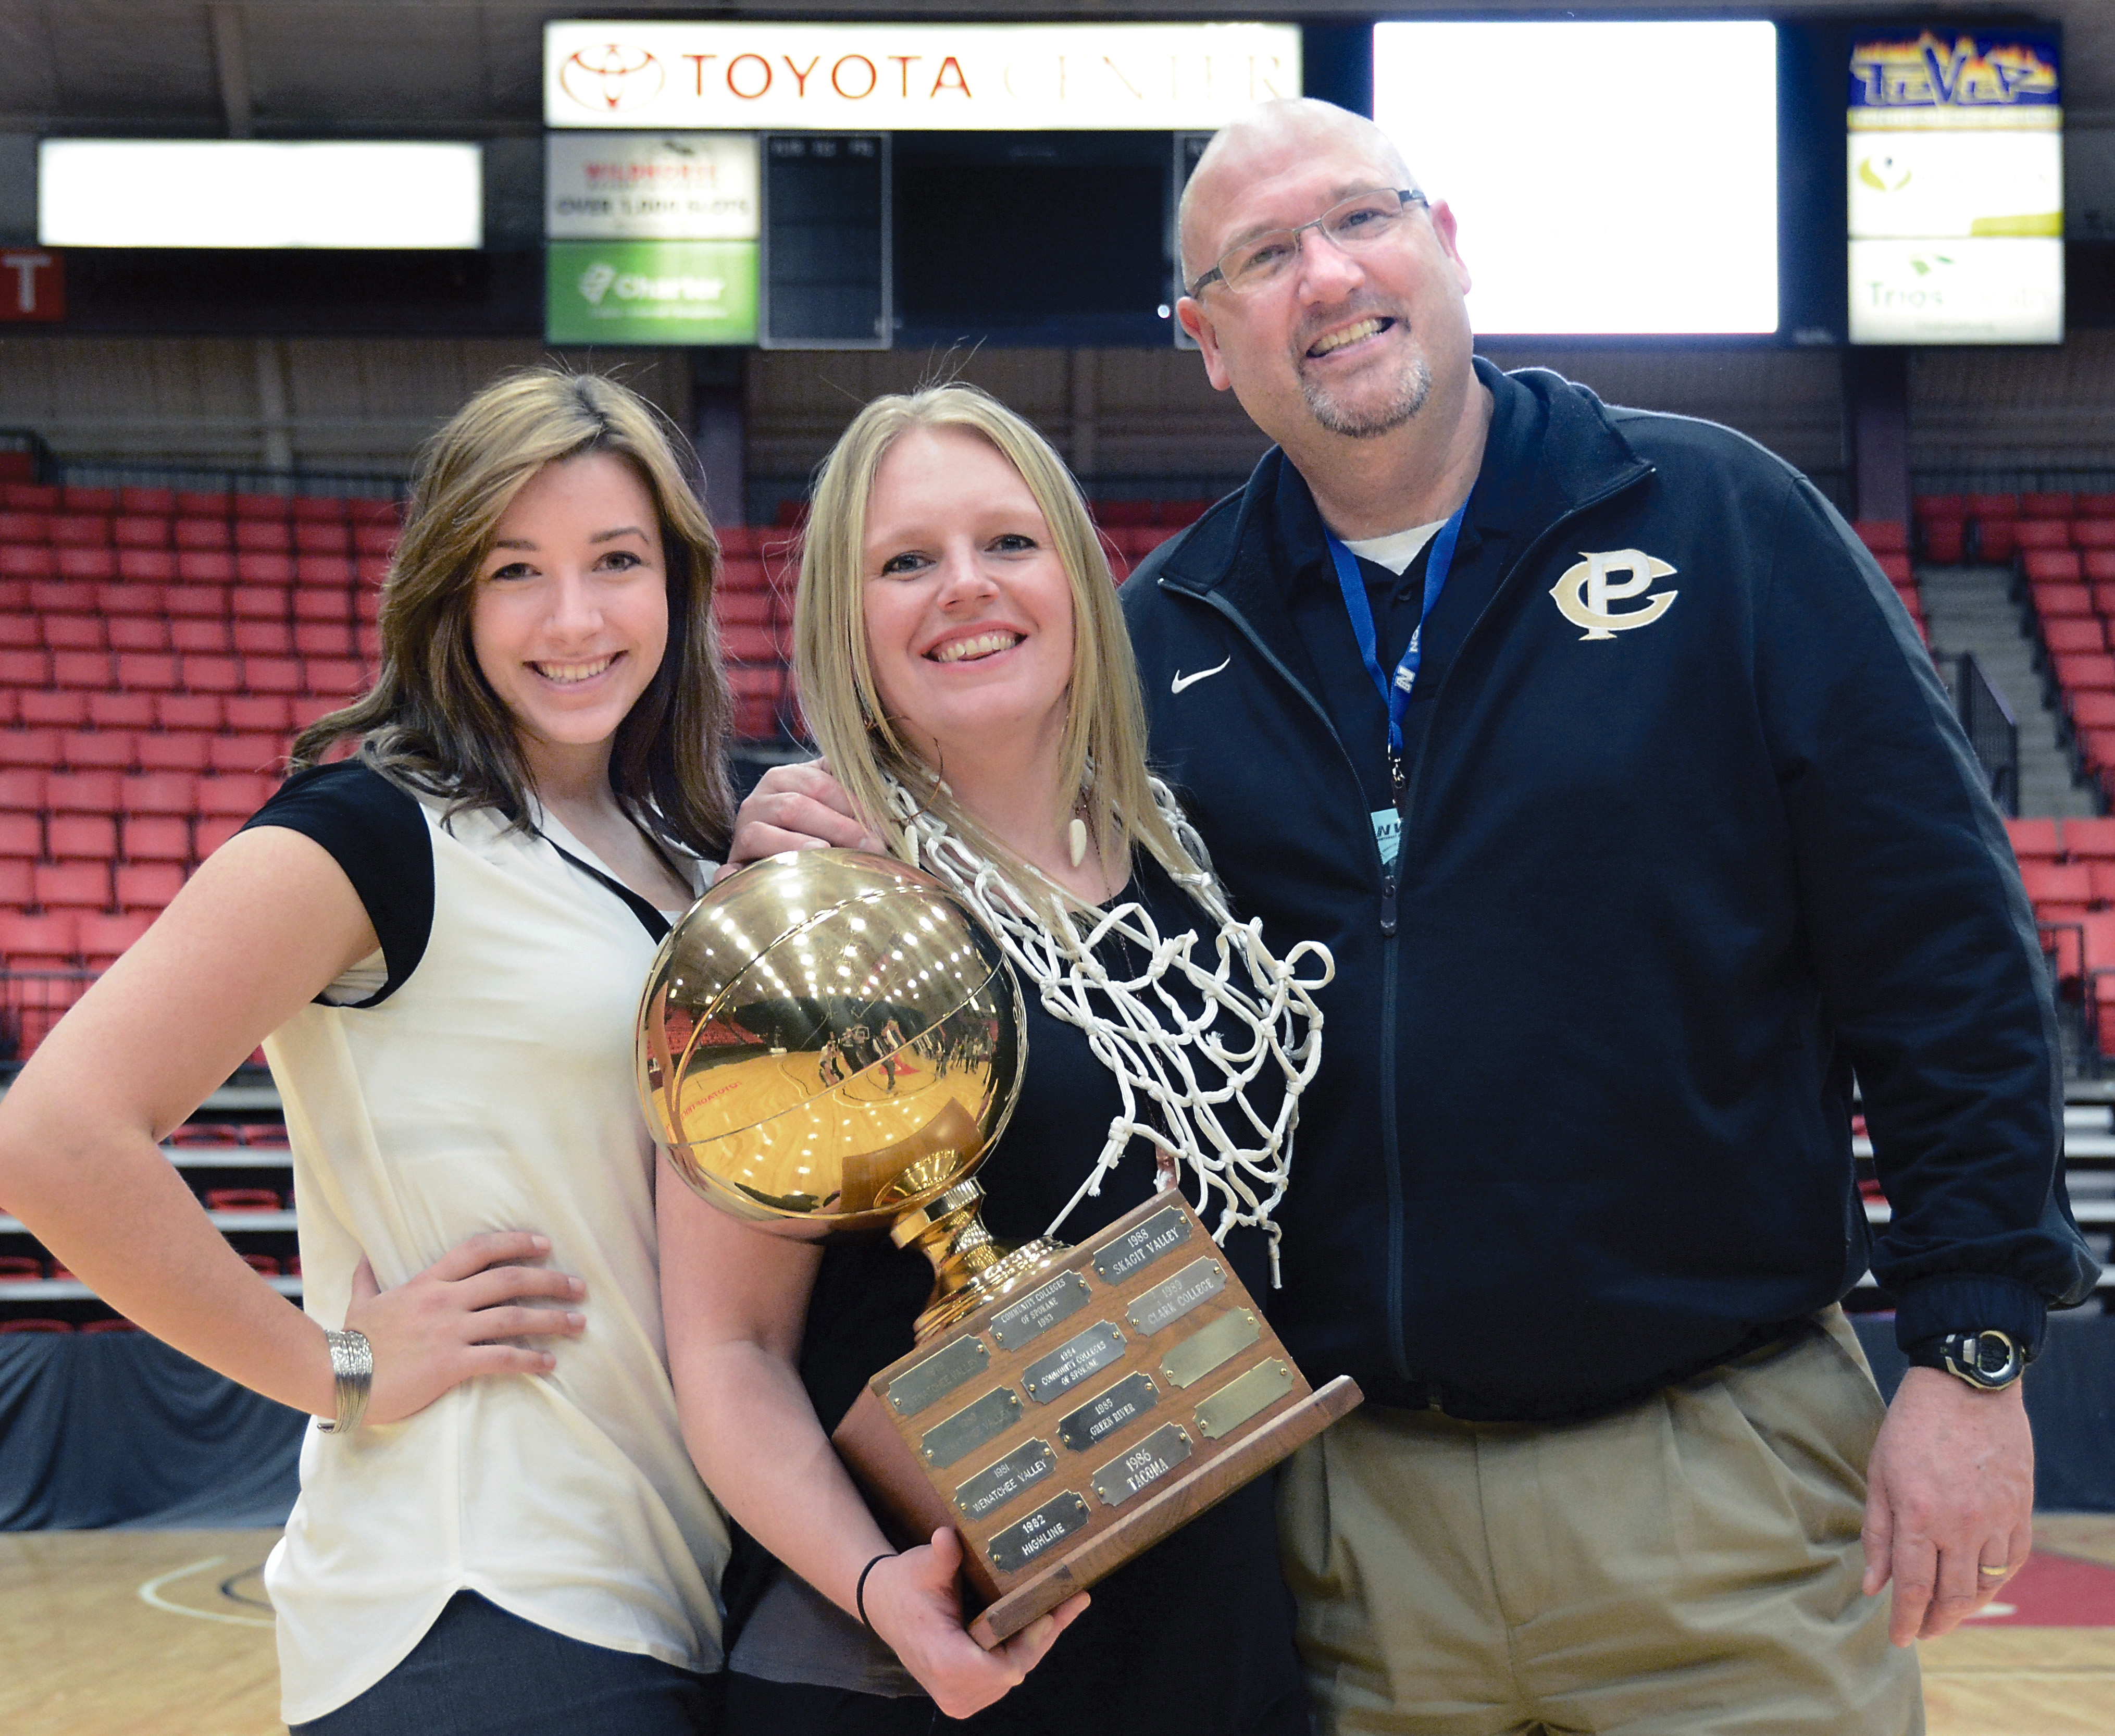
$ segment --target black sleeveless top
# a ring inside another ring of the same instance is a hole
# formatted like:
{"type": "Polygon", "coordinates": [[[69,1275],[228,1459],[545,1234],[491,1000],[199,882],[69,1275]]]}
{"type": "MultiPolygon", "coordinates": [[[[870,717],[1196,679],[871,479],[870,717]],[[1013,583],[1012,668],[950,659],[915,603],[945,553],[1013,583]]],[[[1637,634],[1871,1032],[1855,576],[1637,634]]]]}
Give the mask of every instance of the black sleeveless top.
{"type": "MultiPolygon", "coordinates": [[[[1306,1731],[1290,1597],[1280,1575],[1274,1521],[1275,1477],[1260,1477],[1092,1588],[1090,1605],[1022,1683],[993,1707],[961,1725],[940,1718],[934,1728],[1022,1736],[1290,1736],[1306,1731]]],[[[1034,985],[1023,979],[1029,1064],[1010,1125],[980,1170],[987,1228],[1002,1242],[1024,1242],[1044,1233],[1090,1172],[1122,1105],[1115,1079],[1091,1053],[1085,1033],[1047,1013],[1034,985]]],[[[914,1348],[913,1323],[931,1288],[931,1268],[923,1256],[875,1236],[832,1243],[825,1250],[810,1304],[800,1371],[825,1430],[833,1429],[873,1373],[914,1348]]],[[[1095,1196],[1083,1198],[1057,1234],[1076,1243],[1151,1196],[1158,1167],[1153,1147],[1135,1139],[1095,1196]]],[[[1141,903],[1164,935],[1199,930],[1195,959],[1207,964],[1214,957],[1209,917],[1144,852],[1121,901],[1141,903]]],[[[1242,1226],[1228,1233],[1223,1251],[1259,1306],[1270,1303],[1267,1238],[1262,1230],[1242,1226]]],[[[1135,976],[1145,962],[1137,947],[1109,939],[1100,955],[1112,975],[1135,976]]],[[[1267,1072],[1250,1090],[1259,1112],[1274,1112],[1277,1086],[1267,1072]]],[[[1168,987],[1194,1015],[1199,999],[1172,980],[1168,987]]]]}

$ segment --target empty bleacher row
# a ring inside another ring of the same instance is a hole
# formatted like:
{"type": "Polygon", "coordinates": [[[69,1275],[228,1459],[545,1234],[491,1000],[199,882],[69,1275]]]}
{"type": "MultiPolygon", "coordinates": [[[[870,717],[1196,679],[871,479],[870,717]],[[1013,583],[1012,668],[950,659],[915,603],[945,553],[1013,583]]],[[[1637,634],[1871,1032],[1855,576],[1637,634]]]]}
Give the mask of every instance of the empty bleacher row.
{"type": "Polygon", "coordinates": [[[2006,826],[2063,997],[2079,1008],[2083,1036],[2099,1054],[2115,1053],[2115,817],[2095,818],[2028,818],[2008,820],[2006,826]]]}
{"type": "Polygon", "coordinates": [[[1913,503],[1916,552],[1934,564],[1957,564],[1974,560],[1992,564],[2007,563],[2022,550],[2115,546],[2103,543],[2075,542],[2070,528],[2075,521],[2095,522],[2115,521],[2115,494],[2047,492],[1920,495],[1913,503]]]}
{"type": "Polygon", "coordinates": [[[2018,520],[2007,527],[2012,538],[2010,562],[2032,609],[2035,631],[2053,700],[2068,726],[2079,768],[2099,783],[2104,797],[2115,797],[2115,496],[2052,496],[2051,502],[2072,501],[2071,517],[2018,520]]]}

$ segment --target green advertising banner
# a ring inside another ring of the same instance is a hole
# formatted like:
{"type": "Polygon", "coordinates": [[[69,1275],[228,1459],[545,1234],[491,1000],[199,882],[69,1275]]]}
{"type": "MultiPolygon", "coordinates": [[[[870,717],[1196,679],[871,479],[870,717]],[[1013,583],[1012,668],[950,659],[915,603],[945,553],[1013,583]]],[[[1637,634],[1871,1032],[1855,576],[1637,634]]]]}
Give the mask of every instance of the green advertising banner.
{"type": "Polygon", "coordinates": [[[549,241],[547,254],[546,337],[551,342],[608,345],[750,345],[757,340],[759,243],[750,241],[549,241]]]}

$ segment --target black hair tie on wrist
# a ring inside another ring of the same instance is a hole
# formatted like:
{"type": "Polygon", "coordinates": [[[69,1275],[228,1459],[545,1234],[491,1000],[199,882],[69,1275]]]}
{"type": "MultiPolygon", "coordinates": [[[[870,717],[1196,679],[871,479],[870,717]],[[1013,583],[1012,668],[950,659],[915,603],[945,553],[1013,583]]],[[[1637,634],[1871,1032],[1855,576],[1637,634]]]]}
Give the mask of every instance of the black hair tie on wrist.
{"type": "Polygon", "coordinates": [[[876,1631],[865,1609],[864,1593],[868,1578],[876,1566],[884,1560],[893,1559],[897,1552],[891,1550],[877,1555],[866,1564],[858,1578],[856,1588],[855,1603],[859,1619],[871,1633],[876,1631]]]}

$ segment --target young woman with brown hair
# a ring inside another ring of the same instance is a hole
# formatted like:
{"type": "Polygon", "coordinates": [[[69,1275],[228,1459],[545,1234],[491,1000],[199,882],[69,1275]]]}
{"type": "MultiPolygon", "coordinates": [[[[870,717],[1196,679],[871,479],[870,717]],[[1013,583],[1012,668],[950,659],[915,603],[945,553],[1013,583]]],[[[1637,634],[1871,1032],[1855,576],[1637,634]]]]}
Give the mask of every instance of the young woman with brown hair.
{"type": "Polygon", "coordinates": [[[639,987],[666,917],[701,889],[732,819],[721,752],[728,710],[709,614],[718,544],[655,413],[610,380],[538,370],[481,392],[429,443],[382,598],[382,671],[371,692],[301,736],[289,781],[53,1032],[0,1107],[0,1199],[111,1305],[201,1362],[319,1420],[303,1444],[301,1497],[266,1573],[278,1621],[286,1717],[325,1736],[602,1728],[677,1736],[709,1729],[719,1651],[715,1589],[727,1534],[684,1450],[663,1353],[656,1283],[652,1147],[633,1095],[631,1029],[639,987]],[[249,1271],[156,1147],[262,1039],[284,1101],[299,1201],[305,1314],[249,1271]],[[357,757],[321,763],[347,738],[357,757]]]}

